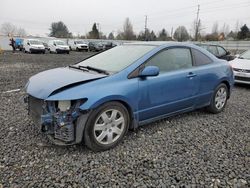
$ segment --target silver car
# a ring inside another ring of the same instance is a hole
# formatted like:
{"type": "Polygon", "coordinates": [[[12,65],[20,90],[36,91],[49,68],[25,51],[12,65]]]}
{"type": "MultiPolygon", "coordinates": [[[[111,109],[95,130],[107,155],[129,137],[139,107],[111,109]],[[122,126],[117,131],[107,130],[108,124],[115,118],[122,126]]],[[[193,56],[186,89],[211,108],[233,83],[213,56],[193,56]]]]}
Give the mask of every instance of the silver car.
{"type": "Polygon", "coordinates": [[[230,61],[230,63],[232,66],[234,73],[235,78],[235,82],[238,83],[250,84],[250,50],[247,50],[232,61],[230,61]]]}

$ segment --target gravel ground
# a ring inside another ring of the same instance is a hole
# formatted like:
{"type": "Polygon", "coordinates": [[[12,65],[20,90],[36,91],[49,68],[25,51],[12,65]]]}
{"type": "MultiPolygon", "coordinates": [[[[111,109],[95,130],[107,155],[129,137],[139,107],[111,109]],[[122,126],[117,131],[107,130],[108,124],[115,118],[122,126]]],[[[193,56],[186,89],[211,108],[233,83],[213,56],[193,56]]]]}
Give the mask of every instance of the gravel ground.
{"type": "Polygon", "coordinates": [[[6,52],[0,56],[0,123],[0,188],[4,187],[250,187],[250,87],[243,85],[236,86],[224,112],[216,115],[210,114],[203,110],[193,112],[165,119],[142,127],[135,131],[130,131],[121,144],[109,151],[95,153],[80,145],[67,147],[61,147],[51,144],[36,128],[28,116],[26,111],[19,100],[23,92],[3,93],[5,91],[19,88],[24,85],[30,76],[43,70],[71,64],[87,57],[91,53],[72,53],[68,55],[44,54],[27,54],[6,52]]]}

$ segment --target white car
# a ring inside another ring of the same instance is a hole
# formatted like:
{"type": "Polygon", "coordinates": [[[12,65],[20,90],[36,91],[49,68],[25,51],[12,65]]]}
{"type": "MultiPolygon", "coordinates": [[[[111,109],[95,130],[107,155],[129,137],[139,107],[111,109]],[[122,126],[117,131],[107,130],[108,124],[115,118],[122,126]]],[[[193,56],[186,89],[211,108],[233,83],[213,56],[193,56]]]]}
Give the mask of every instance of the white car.
{"type": "Polygon", "coordinates": [[[70,40],[68,43],[70,47],[71,50],[82,51],[88,51],[89,49],[88,45],[85,41],[81,40],[70,40]]]}
{"type": "Polygon", "coordinates": [[[233,69],[235,78],[235,82],[237,83],[241,83],[250,84],[250,50],[247,50],[232,61],[230,61],[230,63],[233,69]]]}
{"type": "Polygon", "coordinates": [[[63,41],[59,40],[51,40],[51,42],[50,40],[48,44],[50,52],[51,53],[65,53],[69,54],[70,48],[69,50],[69,46],[63,41]]]}
{"type": "Polygon", "coordinates": [[[31,53],[35,52],[38,53],[43,53],[44,55],[45,51],[45,48],[42,42],[43,41],[41,41],[37,39],[24,39],[23,42],[23,50],[26,54],[26,52],[31,53]]]}

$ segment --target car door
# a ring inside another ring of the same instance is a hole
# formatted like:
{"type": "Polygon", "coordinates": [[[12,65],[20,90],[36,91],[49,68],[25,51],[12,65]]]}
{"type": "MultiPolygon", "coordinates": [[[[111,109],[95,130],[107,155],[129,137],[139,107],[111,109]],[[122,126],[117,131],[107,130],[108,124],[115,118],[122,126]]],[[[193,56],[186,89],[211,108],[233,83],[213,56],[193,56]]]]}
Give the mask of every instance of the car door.
{"type": "Polygon", "coordinates": [[[196,97],[196,108],[207,106],[210,102],[213,92],[215,85],[216,82],[217,84],[218,76],[217,77],[218,72],[216,66],[220,66],[220,64],[215,63],[214,64],[212,59],[211,59],[206,55],[200,51],[196,49],[192,49],[193,60],[194,62],[195,67],[195,71],[197,75],[197,85],[199,86],[198,91],[199,91],[197,96],[196,97]]]}
{"type": "Polygon", "coordinates": [[[191,50],[188,48],[178,47],[180,48],[172,48],[166,49],[158,53],[150,59],[143,65],[148,66],[158,66],[160,70],[160,75],[153,77],[148,77],[144,79],[139,79],[139,99],[138,103],[139,113],[139,120],[142,121],[153,118],[159,117],[164,115],[187,110],[192,108],[194,105],[195,95],[197,94],[198,90],[196,75],[195,71],[193,69],[193,65],[192,61],[191,50]]]}

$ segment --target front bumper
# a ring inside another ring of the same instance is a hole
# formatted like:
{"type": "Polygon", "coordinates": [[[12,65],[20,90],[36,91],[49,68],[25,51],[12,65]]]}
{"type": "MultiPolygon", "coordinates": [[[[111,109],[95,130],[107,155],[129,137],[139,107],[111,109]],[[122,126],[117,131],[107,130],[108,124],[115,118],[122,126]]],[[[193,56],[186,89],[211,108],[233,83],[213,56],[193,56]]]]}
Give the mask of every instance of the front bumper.
{"type": "Polygon", "coordinates": [[[77,48],[80,50],[88,50],[89,49],[88,46],[78,46],[77,48]]]}
{"type": "Polygon", "coordinates": [[[239,83],[250,84],[250,73],[242,72],[234,71],[234,75],[235,83],[239,83]]]}
{"type": "Polygon", "coordinates": [[[37,127],[42,132],[47,135],[52,142],[57,145],[71,145],[79,143],[82,141],[83,134],[84,130],[89,114],[88,112],[80,112],[78,106],[79,105],[75,105],[75,109],[71,109],[70,111],[62,112],[57,110],[54,105],[54,102],[45,102],[44,100],[36,98],[31,96],[26,96],[25,100],[28,104],[28,111],[31,118],[37,127]],[[81,123],[77,122],[81,117],[81,123]]]}
{"type": "Polygon", "coordinates": [[[30,48],[30,52],[33,53],[45,53],[45,49],[40,49],[36,48],[38,49],[34,48],[30,48]]]}
{"type": "Polygon", "coordinates": [[[70,50],[68,49],[56,49],[56,52],[59,53],[69,53],[70,50]]]}

